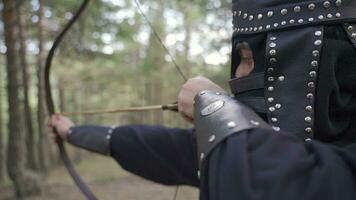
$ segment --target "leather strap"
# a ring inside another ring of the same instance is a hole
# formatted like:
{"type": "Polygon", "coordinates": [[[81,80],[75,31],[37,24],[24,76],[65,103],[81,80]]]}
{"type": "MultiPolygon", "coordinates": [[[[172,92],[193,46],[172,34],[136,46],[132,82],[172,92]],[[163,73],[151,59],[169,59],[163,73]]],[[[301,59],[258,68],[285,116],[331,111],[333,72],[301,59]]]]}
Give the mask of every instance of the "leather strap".
{"type": "Polygon", "coordinates": [[[230,87],[233,94],[237,95],[247,91],[259,89],[263,89],[265,84],[264,83],[265,73],[261,72],[262,73],[257,73],[239,78],[236,78],[229,81],[230,87]]]}

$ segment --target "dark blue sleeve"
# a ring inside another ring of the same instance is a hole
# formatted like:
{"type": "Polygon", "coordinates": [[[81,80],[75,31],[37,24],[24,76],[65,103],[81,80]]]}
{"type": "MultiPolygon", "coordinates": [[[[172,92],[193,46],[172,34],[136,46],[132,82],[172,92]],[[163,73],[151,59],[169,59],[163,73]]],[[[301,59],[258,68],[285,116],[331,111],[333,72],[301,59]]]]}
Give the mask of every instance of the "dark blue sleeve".
{"type": "Polygon", "coordinates": [[[111,156],[125,169],[133,173],[142,177],[162,184],[171,185],[184,185],[199,186],[199,181],[197,175],[197,166],[196,143],[194,134],[192,130],[167,128],[162,126],[132,125],[128,126],[122,126],[114,129],[112,134],[110,143],[111,151],[111,156]]]}
{"type": "Polygon", "coordinates": [[[201,181],[201,200],[234,200],[238,199],[261,200],[286,200],[312,200],[316,199],[329,200],[352,200],[356,199],[356,144],[346,145],[342,147],[324,143],[314,140],[305,142],[288,134],[273,131],[258,129],[241,132],[230,137],[219,145],[209,156],[203,165],[201,181]]]}

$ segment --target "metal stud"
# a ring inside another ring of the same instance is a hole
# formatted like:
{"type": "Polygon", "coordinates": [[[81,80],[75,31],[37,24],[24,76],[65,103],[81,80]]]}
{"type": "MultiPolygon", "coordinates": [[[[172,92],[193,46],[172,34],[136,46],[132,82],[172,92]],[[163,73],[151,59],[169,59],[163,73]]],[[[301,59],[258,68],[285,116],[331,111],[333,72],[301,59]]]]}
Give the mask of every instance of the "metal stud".
{"type": "Polygon", "coordinates": [[[324,16],[323,15],[319,15],[318,18],[319,20],[323,20],[324,18],[324,16]]]}
{"type": "Polygon", "coordinates": [[[320,53],[318,50],[314,50],[312,53],[312,54],[314,57],[318,57],[320,53]]]}
{"type": "Polygon", "coordinates": [[[241,16],[242,12],[243,11],[238,11],[238,16],[241,16]]]}
{"type": "Polygon", "coordinates": [[[237,15],[237,11],[234,11],[233,14],[233,16],[236,16],[237,15]]]}
{"type": "Polygon", "coordinates": [[[274,80],[274,77],[268,77],[268,81],[271,82],[275,81],[274,80]]]}
{"type": "Polygon", "coordinates": [[[315,5],[316,4],[312,3],[308,5],[308,9],[310,10],[314,10],[315,9],[315,5]]]}
{"type": "Polygon", "coordinates": [[[282,21],[281,24],[282,26],[283,24],[283,26],[287,24],[287,22],[286,21],[282,21]]]}
{"type": "Polygon", "coordinates": [[[211,143],[215,141],[216,138],[215,135],[211,135],[209,138],[209,142],[211,143]]]}
{"type": "Polygon", "coordinates": [[[268,87],[268,91],[271,92],[275,91],[274,90],[274,88],[275,87],[272,86],[268,87]]]}
{"type": "Polygon", "coordinates": [[[253,27],[251,27],[250,26],[249,31],[252,31],[253,29],[253,27]]]}
{"type": "Polygon", "coordinates": [[[271,121],[274,123],[278,122],[278,119],[274,117],[270,119],[272,120],[271,121]]]}
{"type": "Polygon", "coordinates": [[[270,73],[274,71],[274,68],[271,67],[267,69],[267,73],[268,72],[270,73]]]}
{"type": "Polygon", "coordinates": [[[267,15],[268,17],[272,17],[274,13],[272,12],[274,11],[268,11],[267,15]]]}
{"type": "Polygon", "coordinates": [[[197,172],[197,177],[200,178],[200,174],[201,176],[199,169],[197,172]]]}
{"type": "Polygon", "coordinates": [[[280,82],[284,81],[285,79],[285,77],[283,76],[279,76],[278,79],[280,82]]]}
{"type": "Polygon", "coordinates": [[[278,132],[281,130],[280,127],[272,126],[273,129],[278,132]]]}
{"type": "Polygon", "coordinates": [[[298,13],[299,12],[301,11],[301,7],[299,6],[295,6],[294,8],[294,12],[298,13]]]}
{"type": "Polygon", "coordinates": [[[322,43],[322,41],[320,40],[316,40],[314,43],[315,45],[320,46],[322,43]]]}
{"type": "Polygon", "coordinates": [[[256,126],[260,125],[260,122],[252,120],[250,120],[250,122],[251,124],[256,126]]]}
{"type": "Polygon", "coordinates": [[[322,34],[322,32],[320,31],[315,31],[315,36],[321,36],[322,34]]]}
{"type": "Polygon", "coordinates": [[[274,27],[278,27],[279,24],[278,23],[274,23],[274,27]]]}
{"type": "Polygon", "coordinates": [[[311,142],[313,140],[311,138],[307,138],[306,137],[305,142],[311,142]]]}
{"type": "Polygon", "coordinates": [[[246,19],[248,16],[248,14],[246,13],[243,14],[243,19],[246,19]]]}
{"type": "Polygon", "coordinates": [[[200,159],[203,160],[205,156],[205,154],[203,153],[200,154],[200,159]]]}
{"type": "Polygon", "coordinates": [[[261,31],[263,28],[262,26],[258,26],[260,27],[257,29],[261,31]]]}
{"type": "Polygon", "coordinates": [[[271,56],[275,56],[276,54],[276,50],[275,49],[271,49],[269,52],[269,53],[271,56]]]}
{"type": "Polygon", "coordinates": [[[309,88],[314,88],[315,87],[315,83],[313,82],[309,82],[308,85],[309,88]]]}
{"type": "Polygon", "coordinates": [[[348,31],[352,31],[353,29],[353,25],[352,27],[351,25],[347,27],[348,31]]]}
{"type": "Polygon", "coordinates": [[[292,18],[289,22],[290,24],[294,24],[295,22],[294,18],[293,20],[292,18]]]}
{"type": "Polygon", "coordinates": [[[274,98],[272,97],[270,97],[266,100],[271,103],[274,101],[274,98]]]}
{"type": "Polygon", "coordinates": [[[281,12],[282,15],[286,15],[288,12],[288,10],[286,9],[282,9],[281,12]]]}
{"type": "Polygon", "coordinates": [[[356,39],[356,33],[352,33],[351,36],[353,39],[356,39]]]}
{"type": "Polygon", "coordinates": [[[270,38],[271,41],[275,41],[277,38],[273,36],[271,37],[270,38]]]}
{"type": "Polygon", "coordinates": [[[308,19],[309,22],[313,22],[314,20],[314,18],[312,17],[308,19]]]}
{"type": "Polygon", "coordinates": [[[269,44],[269,47],[273,48],[276,47],[276,43],[272,42],[269,44]]]}
{"type": "Polygon", "coordinates": [[[266,25],[266,29],[270,29],[272,27],[270,25],[266,25]]]}
{"type": "Polygon", "coordinates": [[[270,58],[270,63],[272,64],[276,63],[277,59],[276,61],[276,58],[270,58]]]}
{"type": "Polygon", "coordinates": [[[329,8],[331,4],[330,1],[325,1],[323,4],[324,8],[329,8]]]}
{"type": "Polygon", "coordinates": [[[312,112],[313,111],[313,107],[309,105],[310,106],[306,106],[305,110],[309,112],[312,112]]]}
{"type": "Polygon", "coordinates": [[[114,133],[113,132],[113,129],[109,129],[108,132],[110,134],[114,133]]]}
{"type": "Polygon", "coordinates": [[[249,21],[252,21],[254,18],[254,16],[252,15],[249,16],[249,21]]]}
{"type": "Polygon", "coordinates": [[[258,19],[262,19],[263,18],[263,14],[258,14],[257,17],[258,19]]]}
{"type": "Polygon", "coordinates": [[[256,27],[255,26],[253,30],[256,31],[259,29],[256,27]]]}
{"type": "Polygon", "coordinates": [[[342,0],[336,0],[335,4],[338,8],[339,7],[342,5],[342,0]]]}
{"type": "Polygon", "coordinates": [[[281,104],[277,104],[276,103],[275,108],[279,109],[283,106],[281,104]]]}
{"type": "Polygon", "coordinates": [[[315,96],[311,93],[309,93],[305,96],[309,99],[313,99],[314,97],[315,96]]]}
{"type": "Polygon", "coordinates": [[[299,23],[303,23],[305,21],[303,19],[299,19],[298,22],[299,23]]]}
{"type": "Polygon", "coordinates": [[[228,122],[227,125],[231,130],[233,128],[236,127],[236,123],[234,122],[228,122]]]}
{"type": "Polygon", "coordinates": [[[272,112],[276,111],[275,110],[275,107],[269,107],[269,111],[272,112]]]}
{"type": "Polygon", "coordinates": [[[328,15],[327,13],[327,18],[331,19],[333,16],[333,15],[329,13],[328,15]]]}
{"type": "Polygon", "coordinates": [[[305,131],[307,134],[311,134],[313,132],[312,128],[308,127],[305,129],[305,131]]]}
{"type": "Polygon", "coordinates": [[[316,71],[312,71],[309,73],[310,77],[315,78],[317,74],[316,71]]]}
{"type": "Polygon", "coordinates": [[[319,63],[317,63],[319,62],[315,60],[311,62],[311,66],[316,67],[317,67],[319,63]]]}
{"type": "Polygon", "coordinates": [[[106,135],[106,139],[109,140],[111,139],[111,134],[107,134],[109,135],[106,135]]]}
{"type": "Polygon", "coordinates": [[[310,116],[306,116],[308,117],[305,117],[305,122],[310,123],[312,122],[312,118],[310,116]]]}
{"type": "Polygon", "coordinates": [[[334,15],[338,18],[341,17],[341,13],[337,12],[339,13],[337,13],[334,15]]]}

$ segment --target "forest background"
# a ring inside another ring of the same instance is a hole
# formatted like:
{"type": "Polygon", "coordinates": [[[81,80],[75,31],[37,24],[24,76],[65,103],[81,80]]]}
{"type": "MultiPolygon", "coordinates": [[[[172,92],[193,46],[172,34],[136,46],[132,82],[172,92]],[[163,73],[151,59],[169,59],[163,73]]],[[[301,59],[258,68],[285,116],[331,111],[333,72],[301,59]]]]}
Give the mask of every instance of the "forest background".
{"type": "MultiPolygon", "coordinates": [[[[46,126],[47,112],[44,96],[44,63],[49,50],[55,38],[77,9],[81,2],[76,0],[1,0],[0,5],[0,188],[0,199],[84,199],[69,178],[59,158],[56,145],[49,141],[46,126]]],[[[58,111],[76,112],[124,107],[174,103],[180,88],[184,81],[175,68],[170,57],[164,50],[132,0],[92,0],[88,7],[68,34],[54,57],[52,76],[52,90],[58,111]]],[[[230,43],[232,28],[231,2],[223,0],[141,0],[141,8],[186,76],[191,77],[202,75],[227,88],[227,80],[229,79],[230,43]]],[[[98,156],[70,147],[69,153],[79,172],[102,199],[171,199],[174,189],[153,184],[128,174],[110,159],[98,156]]],[[[72,118],[77,124],[121,125],[130,124],[160,124],[171,127],[189,127],[177,113],[154,111],[140,113],[129,113],[89,116],[76,116],[72,118]]],[[[182,189],[177,199],[197,199],[197,190],[182,189]]]]}

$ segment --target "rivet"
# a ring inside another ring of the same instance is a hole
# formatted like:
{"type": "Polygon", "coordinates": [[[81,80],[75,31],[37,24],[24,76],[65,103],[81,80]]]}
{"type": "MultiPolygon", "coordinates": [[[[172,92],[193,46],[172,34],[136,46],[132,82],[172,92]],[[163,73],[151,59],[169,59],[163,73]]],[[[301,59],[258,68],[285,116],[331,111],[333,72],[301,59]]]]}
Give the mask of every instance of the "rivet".
{"type": "Polygon", "coordinates": [[[342,5],[342,0],[336,0],[335,4],[338,8],[339,7],[342,5]]]}
{"type": "Polygon", "coordinates": [[[314,88],[315,87],[315,83],[313,82],[309,82],[308,85],[309,88],[314,88]]]}
{"type": "Polygon", "coordinates": [[[276,103],[275,108],[279,109],[283,106],[281,104],[277,104],[276,103]]]}
{"type": "Polygon", "coordinates": [[[275,123],[278,122],[278,119],[274,117],[275,118],[271,118],[271,121],[275,123]]]}
{"type": "Polygon", "coordinates": [[[312,53],[312,54],[314,57],[318,57],[319,55],[319,51],[318,50],[314,50],[312,53]]]}
{"type": "Polygon", "coordinates": [[[285,78],[284,76],[280,76],[279,75],[278,80],[282,82],[283,80],[284,82],[285,78]]]}
{"type": "Polygon", "coordinates": [[[305,21],[303,19],[299,19],[298,22],[299,23],[303,23],[305,21]]]}
{"type": "Polygon", "coordinates": [[[254,18],[254,16],[252,15],[249,16],[249,21],[252,21],[254,18]]]}
{"type": "Polygon", "coordinates": [[[312,118],[308,116],[306,117],[305,118],[305,122],[310,123],[312,122],[312,118]]]}
{"type": "Polygon", "coordinates": [[[271,56],[275,56],[276,54],[276,50],[275,49],[271,49],[269,52],[269,53],[271,56]]]}
{"type": "Polygon", "coordinates": [[[268,81],[271,82],[275,81],[274,80],[274,77],[268,77],[268,81]]]}
{"type": "Polygon", "coordinates": [[[277,38],[273,36],[271,37],[270,38],[271,41],[275,41],[277,38]]]}
{"type": "Polygon", "coordinates": [[[269,111],[272,112],[276,111],[275,110],[275,107],[269,107],[269,111]]]}
{"type": "Polygon", "coordinates": [[[329,13],[328,15],[327,13],[327,18],[329,18],[329,19],[333,17],[333,15],[329,13]]]}
{"type": "Polygon", "coordinates": [[[309,112],[312,112],[313,111],[313,107],[309,105],[310,106],[306,106],[305,110],[309,112]]]}
{"type": "Polygon", "coordinates": [[[340,16],[341,18],[341,13],[337,12],[339,13],[336,13],[335,16],[339,18],[340,16]]]}
{"type": "Polygon", "coordinates": [[[251,124],[256,126],[260,125],[260,122],[252,120],[250,120],[250,122],[251,124]]]}
{"type": "Polygon", "coordinates": [[[311,62],[311,66],[316,67],[318,66],[318,61],[315,61],[315,60],[311,62]]]}
{"type": "Polygon", "coordinates": [[[308,127],[305,129],[305,132],[309,134],[313,132],[312,128],[308,127]]]}
{"type": "Polygon", "coordinates": [[[276,47],[276,43],[272,42],[269,44],[269,47],[273,48],[276,47]]]}
{"type": "Polygon", "coordinates": [[[315,5],[316,4],[312,3],[308,5],[308,9],[310,10],[314,10],[315,9],[315,5]]]}
{"type": "Polygon", "coordinates": [[[268,11],[267,15],[268,17],[272,17],[274,13],[272,12],[274,11],[268,11]]]}
{"type": "Polygon", "coordinates": [[[286,15],[288,12],[288,10],[286,9],[282,9],[281,12],[282,15],[286,15]]]}
{"type": "Polygon", "coordinates": [[[322,44],[322,41],[321,40],[317,40],[313,43],[318,46],[322,44]]]}
{"type": "Polygon", "coordinates": [[[278,27],[279,24],[278,23],[274,23],[274,27],[278,27]]]}
{"type": "Polygon", "coordinates": [[[331,4],[329,1],[325,1],[323,4],[324,8],[329,8],[331,4]]]}
{"type": "Polygon", "coordinates": [[[323,15],[319,15],[318,18],[319,20],[323,20],[324,18],[324,16],[323,15]]]}
{"type": "Polygon", "coordinates": [[[353,30],[353,26],[349,26],[347,27],[348,31],[352,31],[353,30]]]}
{"type": "Polygon", "coordinates": [[[272,97],[270,97],[266,100],[271,103],[274,101],[274,98],[272,97]]]}
{"type": "Polygon", "coordinates": [[[274,88],[275,87],[272,86],[268,87],[268,91],[271,92],[275,91],[274,90],[274,88]]]}
{"type": "Polygon", "coordinates": [[[299,6],[295,6],[294,8],[294,12],[300,12],[301,11],[301,7],[299,6]]]}
{"type": "Polygon", "coordinates": [[[257,17],[258,19],[262,19],[263,18],[263,14],[258,14],[257,17]]]}
{"type": "Polygon", "coordinates": [[[216,138],[215,135],[211,135],[209,138],[209,142],[211,143],[215,141],[216,138]]]}
{"type": "Polygon", "coordinates": [[[309,73],[310,77],[314,78],[315,77],[316,77],[317,74],[316,71],[312,71],[309,73]]]}
{"type": "Polygon", "coordinates": [[[282,21],[281,24],[282,25],[286,25],[288,23],[286,21],[282,21]]]}
{"type": "Polygon", "coordinates": [[[243,19],[246,19],[248,16],[248,14],[246,13],[243,14],[243,19]]]}
{"type": "Polygon", "coordinates": [[[314,95],[311,93],[309,93],[305,96],[309,99],[313,99],[314,95]]]}
{"type": "Polygon", "coordinates": [[[295,22],[294,18],[293,20],[292,18],[289,22],[290,24],[294,24],[295,22]]]}
{"type": "Polygon", "coordinates": [[[270,29],[272,27],[270,25],[266,25],[266,29],[270,29]]]}
{"type": "Polygon", "coordinates": [[[272,126],[273,129],[278,132],[281,130],[280,127],[272,126]]]}
{"type": "Polygon", "coordinates": [[[227,125],[230,129],[235,127],[236,125],[236,123],[234,122],[228,122],[227,125]]]}
{"type": "Polygon", "coordinates": [[[314,20],[314,18],[312,17],[308,19],[309,22],[313,22],[314,20]]]}

